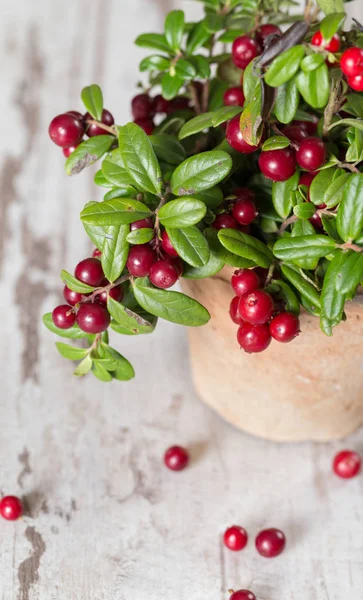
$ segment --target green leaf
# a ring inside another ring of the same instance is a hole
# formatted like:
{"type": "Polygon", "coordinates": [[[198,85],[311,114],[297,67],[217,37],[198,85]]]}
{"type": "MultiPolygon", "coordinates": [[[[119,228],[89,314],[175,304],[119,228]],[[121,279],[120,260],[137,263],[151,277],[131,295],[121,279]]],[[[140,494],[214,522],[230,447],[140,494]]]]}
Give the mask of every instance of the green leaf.
{"type": "Polygon", "coordinates": [[[81,143],[68,158],[65,164],[66,173],[71,176],[77,174],[87,167],[93,164],[108,151],[116,140],[115,136],[109,135],[100,135],[91,138],[81,143]]]}
{"type": "Polygon", "coordinates": [[[274,59],[269,67],[265,77],[266,83],[272,87],[277,87],[284,84],[291,79],[297,72],[300,66],[300,64],[305,54],[305,50],[303,46],[297,45],[279,55],[274,59]]]}
{"type": "Polygon", "coordinates": [[[169,72],[164,74],[162,80],[161,84],[162,88],[162,94],[165,99],[170,100],[175,98],[184,82],[184,79],[176,75],[171,75],[169,72]]]}
{"type": "MultiPolygon", "coordinates": [[[[313,225],[309,221],[305,220],[299,219],[293,226],[291,233],[292,238],[293,237],[308,236],[317,234],[313,225]]],[[[311,258],[313,259],[295,260],[295,265],[304,269],[313,270],[317,267],[319,260],[318,258],[311,258]]]]}
{"type": "Polygon", "coordinates": [[[262,85],[260,79],[256,85],[254,92],[251,99],[244,107],[240,120],[240,128],[243,135],[243,139],[250,145],[257,145],[261,139],[263,131],[262,124],[263,120],[262,119],[262,85]]]}
{"type": "Polygon", "coordinates": [[[61,337],[72,339],[80,339],[87,338],[88,334],[84,332],[75,324],[70,328],[65,330],[59,328],[54,325],[52,317],[52,313],[47,313],[43,315],[43,322],[47,329],[61,337]]]}
{"type": "Polygon", "coordinates": [[[339,207],[337,215],[337,225],[338,233],[345,242],[356,239],[362,231],[363,227],[363,174],[352,174],[347,183],[344,189],[342,200],[339,207]]]}
{"type": "Polygon", "coordinates": [[[169,46],[175,51],[179,51],[183,36],[185,20],[184,16],[184,12],[180,10],[174,10],[169,12],[165,20],[165,37],[169,46]]]}
{"type": "Polygon", "coordinates": [[[336,169],[335,167],[320,171],[314,178],[312,182],[309,190],[309,194],[310,200],[313,204],[318,205],[324,203],[324,198],[326,192],[333,180],[336,169]]]}
{"type": "MultiPolygon", "coordinates": [[[[141,316],[110,297],[108,297],[107,306],[108,310],[115,321],[119,325],[128,332],[133,335],[151,333],[155,327],[155,321],[154,317],[148,318],[141,316]]],[[[114,323],[111,324],[112,327],[116,332],[118,329],[114,323]]]]}
{"type": "Polygon", "coordinates": [[[355,293],[357,287],[363,277],[363,254],[358,252],[350,251],[343,254],[337,274],[335,284],[336,290],[344,294],[350,294],[351,292],[355,293]]]}
{"type": "Polygon", "coordinates": [[[341,268],[341,266],[344,261],[344,255],[342,251],[338,250],[335,254],[334,258],[330,263],[325,274],[321,296],[322,314],[330,320],[340,320],[344,309],[345,297],[342,293],[337,291],[336,286],[337,278],[341,268]]]}
{"type": "Polygon", "coordinates": [[[222,108],[224,104],[224,99],[223,101],[225,91],[229,88],[229,84],[226,82],[216,78],[210,80],[210,89],[208,107],[208,111],[215,111],[220,108],[222,108]]]}
{"type": "Polygon", "coordinates": [[[106,356],[116,364],[116,369],[112,371],[113,378],[118,380],[125,381],[132,379],[135,375],[134,369],[129,361],[114,349],[108,346],[103,345],[106,356]]]}
{"type": "Polygon", "coordinates": [[[352,175],[351,173],[345,173],[341,175],[329,184],[324,194],[324,198],[323,203],[327,204],[327,208],[331,208],[335,206],[340,203],[346,186],[348,182],[352,175]]]}
{"type": "Polygon", "coordinates": [[[313,204],[311,203],[306,202],[302,202],[294,206],[293,213],[300,219],[307,219],[307,220],[311,218],[315,212],[315,208],[313,204]]]}
{"type": "Polygon", "coordinates": [[[349,93],[347,96],[347,100],[344,106],[344,111],[352,114],[357,117],[361,117],[363,114],[363,98],[362,94],[356,93],[349,93]]]}
{"type": "Polygon", "coordinates": [[[129,232],[127,236],[126,235],[126,240],[131,244],[137,245],[149,243],[154,237],[154,230],[150,228],[140,228],[142,229],[137,229],[129,232]]]}
{"type": "Polygon", "coordinates": [[[256,74],[260,74],[260,70],[258,66],[258,57],[257,57],[251,61],[243,72],[243,90],[246,101],[249,102],[252,98],[255,91],[256,85],[260,82],[256,74]]]}
{"type": "Polygon", "coordinates": [[[103,109],[103,97],[101,89],[96,83],[91,85],[83,88],[81,94],[81,98],[87,110],[95,120],[101,121],[102,117],[103,109]]]}
{"type": "Polygon", "coordinates": [[[183,278],[190,279],[201,279],[211,277],[218,273],[225,265],[225,263],[215,252],[211,251],[209,259],[207,263],[201,267],[193,267],[185,263],[183,274],[183,278]]]}
{"type": "Polygon", "coordinates": [[[134,281],[133,288],[136,300],[147,311],[156,316],[175,323],[187,326],[200,326],[206,324],[210,319],[210,314],[199,302],[179,292],[169,291],[149,287],[147,279],[138,278],[134,281]]]}
{"type": "Polygon", "coordinates": [[[216,33],[223,29],[224,23],[224,19],[221,15],[210,13],[206,15],[204,23],[206,28],[209,33],[216,33]]]}
{"type": "Polygon", "coordinates": [[[319,28],[321,33],[323,37],[326,41],[330,40],[334,35],[341,27],[345,20],[347,15],[343,12],[339,12],[337,13],[333,12],[325,17],[321,22],[319,28]]]}
{"type": "Polygon", "coordinates": [[[318,258],[326,256],[332,252],[336,245],[334,241],[323,235],[310,235],[308,236],[291,237],[282,238],[275,243],[273,250],[274,255],[279,259],[289,261],[313,258],[318,258]]]}
{"type": "Polygon", "coordinates": [[[207,79],[211,76],[211,71],[210,66],[208,61],[205,56],[199,55],[195,55],[197,56],[192,56],[188,57],[188,61],[192,63],[196,69],[197,77],[199,77],[203,79],[207,79]]]}
{"type": "Polygon", "coordinates": [[[302,276],[301,273],[290,266],[286,264],[281,265],[281,269],[285,277],[300,293],[303,296],[314,306],[320,308],[320,295],[318,291],[315,286],[302,276]]]}
{"type": "Polygon", "coordinates": [[[289,285],[285,281],[281,280],[273,279],[272,282],[272,286],[278,290],[282,296],[286,303],[286,310],[298,316],[300,313],[300,304],[298,299],[296,295],[289,285]]]}
{"type": "Polygon", "coordinates": [[[325,107],[329,99],[330,89],[328,69],[327,65],[324,63],[317,69],[307,72],[300,71],[296,79],[298,89],[305,101],[314,108],[321,108],[325,107]]]}
{"type": "Polygon", "coordinates": [[[206,29],[204,21],[201,21],[195,25],[191,31],[188,36],[186,48],[187,54],[193,54],[211,38],[211,33],[206,29]]]}
{"type": "Polygon", "coordinates": [[[153,55],[143,59],[140,63],[139,68],[140,72],[150,71],[152,70],[165,71],[169,69],[170,65],[170,59],[163,56],[157,55],[153,55]]]}
{"type": "Polygon", "coordinates": [[[212,118],[215,113],[213,112],[207,112],[193,118],[185,123],[182,127],[179,132],[179,139],[181,140],[200,132],[213,126],[213,120],[212,118]]]}
{"type": "Polygon", "coordinates": [[[218,232],[218,237],[223,246],[229,251],[241,257],[252,261],[257,265],[264,268],[268,268],[273,260],[273,255],[267,246],[260,241],[249,235],[241,232],[235,229],[223,229],[218,232]]]}
{"type": "Polygon", "coordinates": [[[81,213],[81,218],[84,223],[105,226],[125,225],[129,223],[149,217],[152,213],[146,205],[134,199],[122,198],[117,198],[113,200],[100,202],[85,207],[81,213]]]}
{"type": "Polygon", "coordinates": [[[89,353],[88,349],[79,348],[60,342],[56,342],[55,344],[59,353],[64,357],[68,359],[75,360],[79,360],[85,357],[89,353]]]}
{"type": "Polygon", "coordinates": [[[363,119],[353,118],[345,118],[334,122],[330,125],[328,129],[330,130],[337,126],[346,126],[358,128],[358,129],[363,130],[363,119]]]}
{"type": "Polygon", "coordinates": [[[186,198],[188,199],[174,200],[170,201],[160,209],[158,214],[161,224],[170,228],[177,228],[188,227],[197,223],[202,220],[206,213],[206,206],[201,200],[195,200],[191,198],[186,198]]]}
{"type": "Polygon", "coordinates": [[[210,250],[207,240],[196,226],[193,226],[180,229],[167,228],[167,233],[173,246],[183,260],[194,267],[201,267],[207,264],[210,256],[210,250]]]}
{"type": "Polygon", "coordinates": [[[278,88],[277,96],[274,108],[274,112],[277,118],[280,122],[285,124],[289,123],[294,119],[299,103],[299,92],[295,80],[292,79],[288,82],[278,88]]]}
{"type": "Polygon", "coordinates": [[[306,73],[307,73],[316,69],[320,67],[325,61],[325,56],[322,54],[315,53],[307,56],[302,60],[301,65],[301,69],[306,73]]]}
{"type": "Polygon", "coordinates": [[[286,181],[282,182],[274,182],[272,186],[272,199],[273,205],[275,209],[278,214],[282,219],[286,219],[290,213],[292,206],[292,192],[297,189],[299,180],[299,173],[297,170],[294,175],[286,181]]]}
{"type": "Polygon", "coordinates": [[[193,64],[189,61],[183,58],[180,58],[175,65],[175,72],[176,76],[183,80],[188,80],[193,79],[196,75],[196,70],[193,64]]]}
{"type": "Polygon", "coordinates": [[[132,178],[140,188],[153,194],[159,194],[162,186],[162,179],[160,167],[151,143],[147,135],[140,127],[133,123],[129,123],[119,129],[119,149],[126,168],[132,178]]]}
{"type": "Polygon", "coordinates": [[[323,214],[321,216],[323,227],[327,234],[339,244],[343,244],[343,240],[340,237],[337,231],[336,221],[336,217],[331,217],[331,218],[323,214]]]}
{"type": "Polygon", "coordinates": [[[160,51],[165,52],[169,54],[172,51],[164,35],[156,33],[149,33],[147,34],[143,34],[137,37],[135,44],[140,47],[147,48],[160,51]]]}
{"type": "Polygon", "coordinates": [[[99,361],[93,361],[92,369],[92,373],[101,381],[103,382],[107,382],[112,381],[112,376],[99,361]]]}
{"type": "Polygon", "coordinates": [[[208,208],[212,210],[220,206],[223,201],[223,193],[221,189],[217,186],[207,190],[206,190],[197,194],[193,195],[193,199],[199,200],[203,202],[206,206],[208,208]]]}
{"type": "Polygon", "coordinates": [[[92,292],[95,288],[89,285],[84,283],[77,279],[65,270],[61,270],[61,279],[67,286],[67,287],[76,292],[83,294],[87,294],[92,292]]]}
{"type": "Polygon", "coordinates": [[[78,365],[73,373],[76,376],[83,376],[85,375],[91,370],[93,363],[92,359],[88,353],[87,355],[78,365]]]}
{"type": "Polygon", "coordinates": [[[231,119],[242,112],[242,107],[229,106],[225,106],[213,112],[212,123],[213,127],[216,127],[225,122],[231,119]]]}
{"type": "Polygon", "coordinates": [[[127,235],[129,232],[129,225],[117,225],[108,227],[105,236],[102,249],[101,261],[103,270],[106,278],[111,282],[115,282],[122,272],[125,267],[128,256],[129,248],[129,244],[127,240],[127,235]]]}
{"type": "Polygon", "coordinates": [[[236,255],[226,249],[221,243],[218,237],[218,233],[216,229],[212,228],[208,228],[204,230],[204,234],[208,241],[211,251],[224,263],[230,266],[241,268],[250,268],[256,266],[254,261],[249,260],[236,255]]]}
{"type": "Polygon", "coordinates": [[[125,168],[106,158],[102,164],[102,172],[106,180],[119,187],[122,188],[133,186],[135,187],[135,182],[129,173],[125,168]]]}
{"type": "Polygon", "coordinates": [[[290,144],[290,142],[288,138],[284,136],[280,136],[276,135],[269,138],[263,143],[262,147],[262,151],[265,151],[281,149],[288,147],[290,144]]]}
{"type": "Polygon", "coordinates": [[[101,169],[95,173],[94,178],[94,183],[99,186],[107,188],[112,188],[113,184],[106,179],[101,169]]]}
{"type": "Polygon", "coordinates": [[[323,12],[327,15],[331,13],[340,12],[344,12],[344,7],[343,0],[317,0],[317,3],[323,12]]]}
{"type": "Polygon", "coordinates": [[[166,162],[169,164],[178,165],[185,159],[186,155],[185,149],[183,147],[173,136],[161,133],[160,134],[150,135],[149,138],[152,144],[155,153],[158,159],[166,162]]]}
{"type": "Polygon", "coordinates": [[[211,188],[224,179],[230,173],[232,166],[232,160],[226,152],[214,150],[214,151],[205,152],[190,157],[177,167],[172,176],[170,182],[172,193],[179,196],[186,195],[192,195],[196,192],[202,191],[211,188]]]}

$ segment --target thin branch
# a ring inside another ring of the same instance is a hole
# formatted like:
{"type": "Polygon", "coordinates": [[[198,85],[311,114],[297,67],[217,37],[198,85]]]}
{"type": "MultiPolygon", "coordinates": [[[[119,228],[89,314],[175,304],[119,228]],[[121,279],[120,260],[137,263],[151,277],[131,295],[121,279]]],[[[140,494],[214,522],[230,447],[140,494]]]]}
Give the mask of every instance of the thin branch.
{"type": "Polygon", "coordinates": [[[287,227],[298,220],[298,217],[295,215],[293,215],[291,216],[283,222],[278,232],[280,235],[284,232],[287,227]]]}
{"type": "Polygon", "coordinates": [[[111,127],[104,124],[103,123],[96,120],[90,119],[91,120],[87,120],[86,123],[88,125],[95,125],[100,128],[115,136],[116,136],[116,132],[114,127],[111,127]]]}
{"type": "Polygon", "coordinates": [[[195,111],[198,115],[202,112],[198,95],[198,92],[192,81],[192,83],[188,86],[190,91],[195,111]]]}
{"type": "Polygon", "coordinates": [[[356,252],[363,252],[363,246],[359,246],[359,245],[348,242],[345,243],[339,246],[342,250],[352,250],[356,252]]]}
{"type": "Polygon", "coordinates": [[[338,110],[339,106],[339,95],[341,87],[341,78],[332,80],[331,87],[330,95],[328,103],[324,111],[323,134],[323,138],[328,138],[329,132],[329,127],[331,123],[334,113],[338,110]]]}
{"type": "Polygon", "coordinates": [[[121,284],[130,279],[131,276],[127,274],[120,277],[114,282],[110,283],[106,286],[97,288],[90,296],[82,296],[82,299],[80,303],[89,302],[93,302],[95,298],[99,295],[104,292],[108,293],[110,290],[116,286],[121,284]]]}
{"type": "Polygon", "coordinates": [[[344,169],[348,169],[353,172],[356,173],[360,173],[359,169],[353,164],[343,162],[339,162],[338,161],[337,166],[344,169]]]}

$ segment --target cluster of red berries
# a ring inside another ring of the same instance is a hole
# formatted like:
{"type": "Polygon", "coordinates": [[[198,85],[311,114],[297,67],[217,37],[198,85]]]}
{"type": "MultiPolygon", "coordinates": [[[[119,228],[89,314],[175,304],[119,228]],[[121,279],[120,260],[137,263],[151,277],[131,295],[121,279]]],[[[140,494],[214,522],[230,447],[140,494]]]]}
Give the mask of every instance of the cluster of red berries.
{"type": "Polygon", "coordinates": [[[168,115],[178,110],[182,110],[190,108],[190,100],[185,96],[178,96],[169,101],[163,98],[163,96],[159,94],[152,98],[146,92],[135,96],[131,102],[131,110],[135,123],[139,126],[149,135],[151,135],[154,129],[154,120],[155,115],[160,114],[168,115]]]}
{"type": "MultiPolygon", "coordinates": [[[[284,533],[278,529],[274,528],[270,528],[261,531],[256,537],[255,544],[257,550],[259,554],[267,558],[272,558],[277,556],[283,552],[286,543],[286,539],[284,533]]],[[[226,547],[233,551],[240,551],[244,549],[248,542],[248,535],[246,530],[242,527],[234,525],[230,527],[225,531],[223,539],[226,547]]]]}
{"type": "Polygon", "coordinates": [[[361,92],[363,91],[363,49],[356,47],[352,47],[343,52],[340,62],[341,71],[346,75],[348,84],[353,90],[361,92]]]}
{"type": "MultiPolygon", "coordinates": [[[[86,135],[90,138],[96,136],[103,135],[107,133],[105,129],[93,122],[93,118],[88,112],[83,115],[79,111],[72,110],[54,117],[49,126],[49,134],[52,141],[63,149],[63,153],[65,157],[69,157],[75,149],[83,140],[83,136],[86,135]]],[[[114,125],[114,116],[107,110],[103,108],[102,118],[100,123],[108,127],[114,125]]]]}
{"type": "Polygon", "coordinates": [[[300,325],[298,317],[289,311],[278,311],[271,295],[261,288],[260,278],[255,269],[239,269],[232,275],[231,284],[236,295],[231,302],[229,312],[232,321],[239,326],[237,337],[240,347],[248,353],[256,353],[264,351],[270,344],[272,338],[280,342],[286,343],[291,341],[300,333],[300,325]]]}
{"type": "Polygon", "coordinates": [[[234,199],[229,204],[227,211],[217,215],[212,225],[212,227],[218,230],[227,228],[239,229],[248,233],[248,226],[255,220],[258,215],[255,200],[255,193],[251,190],[245,187],[235,189],[233,192],[234,199]]]}

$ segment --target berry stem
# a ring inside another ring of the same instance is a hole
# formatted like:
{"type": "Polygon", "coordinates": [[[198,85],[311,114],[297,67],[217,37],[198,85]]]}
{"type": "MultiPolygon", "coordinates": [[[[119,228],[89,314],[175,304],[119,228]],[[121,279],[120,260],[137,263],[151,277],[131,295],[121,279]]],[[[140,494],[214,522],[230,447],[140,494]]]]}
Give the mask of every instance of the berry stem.
{"type": "Polygon", "coordinates": [[[207,79],[204,83],[203,87],[202,96],[202,110],[203,112],[207,112],[208,108],[209,98],[209,79],[207,79]]]}
{"type": "Polygon", "coordinates": [[[198,95],[198,91],[197,90],[193,84],[193,82],[190,82],[192,83],[188,86],[191,95],[195,111],[197,115],[201,114],[202,111],[198,95]]]}
{"type": "Polygon", "coordinates": [[[357,168],[355,164],[353,164],[342,162],[338,162],[337,165],[339,168],[348,169],[351,171],[355,173],[360,173],[359,169],[357,168]]]}
{"type": "Polygon", "coordinates": [[[356,244],[354,244],[348,241],[348,242],[345,243],[339,246],[342,250],[352,250],[356,252],[363,252],[363,247],[356,244]]]}
{"type": "Polygon", "coordinates": [[[106,286],[98,288],[89,296],[83,296],[83,298],[80,303],[89,302],[93,302],[93,301],[96,297],[104,292],[108,293],[114,287],[123,283],[131,278],[130,274],[126,274],[118,278],[115,282],[111,283],[110,283],[106,286]]]}
{"type": "Polygon", "coordinates": [[[290,225],[298,220],[298,217],[295,215],[291,215],[290,217],[283,222],[279,230],[279,235],[282,235],[286,228],[290,225]]]}
{"type": "Polygon", "coordinates": [[[161,195],[159,204],[155,210],[155,221],[154,226],[155,238],[159,241],[160,233],[159,218],[158,213],[162,206],[167,202],[169,193],[171,188],[167,188],[164,194],[161,195]]]}
{"type": "Polygon", "coordinates": [[[102,123],[102,122],[96,120],[90,119],[91,120],[87,120],[86,123],[88,125],[95,125],[100,128],[103,129],[112,135],[116,136],[116,133],[114,127],[111,127],[102,123]]]}
{"type": "Polygon", "coordinates": [[[327,105],[324,111],[323,134],[323,138],[327,139],[329,134],[329,127],[331,123],[333,116],[339,108],[339,98],[341,87],[341,82],[342,78],[341,76],[337,79],[333,79],[331,84],[331,88],[329,100],[327,105]]]}

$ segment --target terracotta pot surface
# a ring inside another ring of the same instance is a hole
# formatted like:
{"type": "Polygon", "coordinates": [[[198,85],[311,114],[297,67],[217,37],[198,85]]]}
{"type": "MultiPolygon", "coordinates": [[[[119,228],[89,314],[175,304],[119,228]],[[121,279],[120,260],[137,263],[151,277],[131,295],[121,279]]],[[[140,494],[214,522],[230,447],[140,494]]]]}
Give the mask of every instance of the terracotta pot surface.
{"type": "Polygon", "coordinates": [[[287,345],[272,340],[270,347],[263,353],[251,355],[240,350],[236,338],[238,326],[232,323],[229,317],[228,310],[233,294],[229,281],[234,269],[227,266],[213,278],[200,280],[182,280],[183,291],[199,301],[209,309],[212,318],[208,324],[200,328],[189,328],[189,335],[192,373],[197,392],[203,401],[227,421],[242,430],[269,440],[282,441],[300,441],[309,440],[326,441],[344,437],[363,424],[363,366],[362,343],[363,301],[362,296],[346,305],[347,321],[334,328],[334,335],[329,338],[320,331],[318,319],[305,312],[300,317],[302,334],[287,345]]]}

